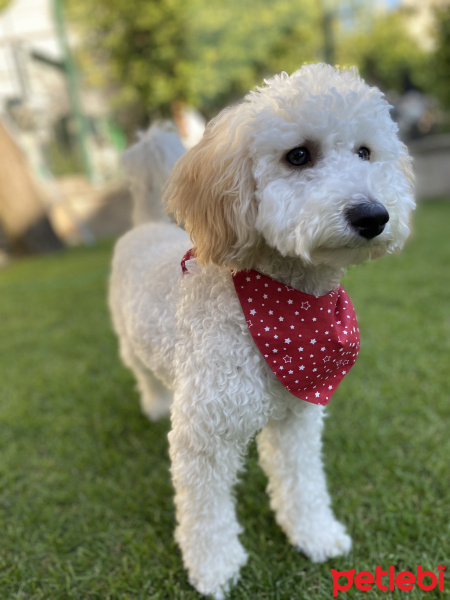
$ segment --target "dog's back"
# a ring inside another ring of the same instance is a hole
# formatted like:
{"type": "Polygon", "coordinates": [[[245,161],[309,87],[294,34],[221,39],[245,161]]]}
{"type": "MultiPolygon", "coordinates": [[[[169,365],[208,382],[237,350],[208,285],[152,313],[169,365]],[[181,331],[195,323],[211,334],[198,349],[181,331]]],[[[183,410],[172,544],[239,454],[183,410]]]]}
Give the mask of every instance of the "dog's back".
{"type": "Polygon", "coordinates": [[[176,310],[181,272],[180,260],[189,246],[189,238],[184,231],[169,223],[148,223],[133,229],[119,240],[114,251],[110,284],[109,303],[115,331],[120,342],[120,354],[123,361],[137,376],[144,411],[150,418],[155,419],[168,412],[171,399],[166,388],[173,388],[173,374],[175,327],[176,310]],[[150,373],[156,373],[157,377],[150,373]]]}

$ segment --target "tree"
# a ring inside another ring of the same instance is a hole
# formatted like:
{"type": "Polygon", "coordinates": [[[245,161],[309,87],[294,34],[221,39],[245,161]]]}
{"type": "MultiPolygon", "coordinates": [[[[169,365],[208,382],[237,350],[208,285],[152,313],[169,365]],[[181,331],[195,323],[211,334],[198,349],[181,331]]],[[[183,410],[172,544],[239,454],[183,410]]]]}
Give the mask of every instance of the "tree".
{"type": "Polygon", "coordinates": [[[429,71],[430,55],[419,46],[416,40],[412,37],[407,28],[407,11],[401,10],[387,11],[380,14],[374,14],[370,17],[359,23],[359,27],[352,30],[341,28],[337,50],[337,60],[341,65],[352,64],[358,67],[363,77],[367,79],[369,83],[374,84],[385,90],[392,89],[402,93],[406,81],[421,90],[427,90],[429,86],[429,71]]]}
{"type": "Polygon", "coordinates": [[[83,47],[78,53],[81,68],[91,83],[112,89],[112,100],[115,106],[133,106],[142,111],[149,111],[167,116],[173,99],[187,100],[189,91],[185,84],[184,67],[188,52],[186,37],[187,28],[186,15],[186,2],[178,0],[106,0],[68,0],[69,16],[79,24],[83,38],[83,47]]]}
{"type": "Polygon", "coordinates": [[[317,3],[313,0],[305,0],[299,5],[289,0],[230,0],[226,2],[215,0],[123,0],[69,0],[70,16],[79,24],[86,43],[79,54],[82,68],[88,75],[91,82],[104,86],[114,84],[113,100],[116,106],[139,107],[134,109],[154,115],[168,115],[173,101],[190,102],[200,107],[210,116],[225,104],[241,96],[266,76],[280,70],[294,70],[304,62],[320,59],[320,27],[317,3]]]}
{"type": "Polygon", "coordinates": [[[434,67],[433,71],[434,75],[433,88],[444,106],[450,109],[450,6],[436,12],[436,40],[437,46],[434,58],[434,67]]]}
{"type": "Polygon", "coordinates": [[[79,23],[85,43],[81,49],[82,66],[92,82],[115,89],[112,97],[115,107],[122,106],[134,115],[167,116],[173,102],[195,104],[210,118],[225,105],[238,99],[267,76],[283,70],[292,72],[306,62],[335,58],[340,65],[355,64],[369,81],[385,89],[393,88],[400,91],[407,76],[419,88],[429,87],[429,57],[408,34],[404,10],[378,12],[373,4],[359,0],[303,0],[299,3],[288,0],[163,0],[68,0],[71,15],[79,23]]]}
{"type": "Polygon", "coordinates": [[[296,3],[291,0],[229,0],[225,3],[214,0],[191,0],[188,14],[190,49],[190,62],[186,64],[186,79],[191,90],[191,95],[209,116],[230,102],[238,99],[266,77],[282,70],[295,71],[305,62],[310,62],[321,58],[320,12],[317,3],[311,0],[296,3]]]}

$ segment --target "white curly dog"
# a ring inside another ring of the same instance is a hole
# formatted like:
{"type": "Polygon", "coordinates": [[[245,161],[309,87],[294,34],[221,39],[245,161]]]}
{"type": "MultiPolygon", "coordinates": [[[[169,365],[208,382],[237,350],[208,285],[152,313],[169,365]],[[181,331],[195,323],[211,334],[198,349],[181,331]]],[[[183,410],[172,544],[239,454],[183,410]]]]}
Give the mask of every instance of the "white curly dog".
{"type": "Polygon", "coordinates": [[[321,446],[324,406],[305,401],[286,390],[254,342],[233,282],[234,274],[251,269],[292,290],[299,290],[314,299],[338,290],[345,267],[401,249],[409,233],[409,215],[414,206],[411,161],[388,111],[390,107],[380,91],[365,84],[355,69],[339,70],[323,64],[306,65],[289,77],[285,72],[265,82],[265,86],[249,93],[243,102],[223,111],[207,126],[203,139],[177,162],[165,192],[167,209],[187,231],[167,221],[144,224],[127,233],[116,245],[111,279],[110,304],[122,360],[136,374],[143,412],[153,421],[171,411],[172,430],[169,435],[177,523],[176,536],[191,583],[199,592],[221,600],[236,580],[248,557],[238,538],[241,528],[236,518],[233,491],[249,442],[256,433],[261,466],[267,475],[269,499],[277,521],[294,547],[316,562],[350,552],[351,539],[333,513],[322,464],[321,446]],[[184,275],[179,262],[190,247],[195,246],[195,257],[187,261],[184,275]]]}

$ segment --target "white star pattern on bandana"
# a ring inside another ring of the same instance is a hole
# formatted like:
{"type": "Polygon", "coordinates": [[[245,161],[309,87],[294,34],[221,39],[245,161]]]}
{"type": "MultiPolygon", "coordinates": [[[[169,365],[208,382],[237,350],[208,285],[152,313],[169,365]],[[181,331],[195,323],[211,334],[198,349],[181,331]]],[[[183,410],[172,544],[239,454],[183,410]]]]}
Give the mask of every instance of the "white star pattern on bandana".
{"type": "Polygon", "coordinates": [[[315,297],[285,286],[260,273],[251,270],[237,272],[233,277],[233,282],[252,336],[258,348],[273,372],[286,389],[295,396],[312,403],[324,405],[328,403],[340,382],[356,361],[360,346],[359,331],[353,306],[347,294],[342,286],[324,296],[315,297]],[[293,356],[286,353],[295,339],[307,343],[311,353],[306,355],[301,346],[295,348],[296,352],[293,356]],[[258,324],[252,322],[251,317],[258,314],[258,324]],[[282,365],[289,365],[288,372],[282,365]]]}

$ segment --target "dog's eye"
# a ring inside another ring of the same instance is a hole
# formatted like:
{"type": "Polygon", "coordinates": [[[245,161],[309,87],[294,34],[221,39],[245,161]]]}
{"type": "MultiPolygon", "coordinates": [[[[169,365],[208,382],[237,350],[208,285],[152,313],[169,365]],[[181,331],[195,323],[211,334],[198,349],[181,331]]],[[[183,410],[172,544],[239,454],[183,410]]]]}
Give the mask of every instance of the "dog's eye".
{"type": "Polygon", "coordinates": [[[286,156],[286,160],[291,164],[295,166],[303,166],[307,164],[311,161],[311,157],[309,151],[306,147],[297,147],[288,152],[286,156]]]}
{"type": "Polygon", "coordinates": [[[360,147],[357,152],[358,155],[360,159],[366,161],[370,160],[371,152],[367,147],[360,147]]]}

